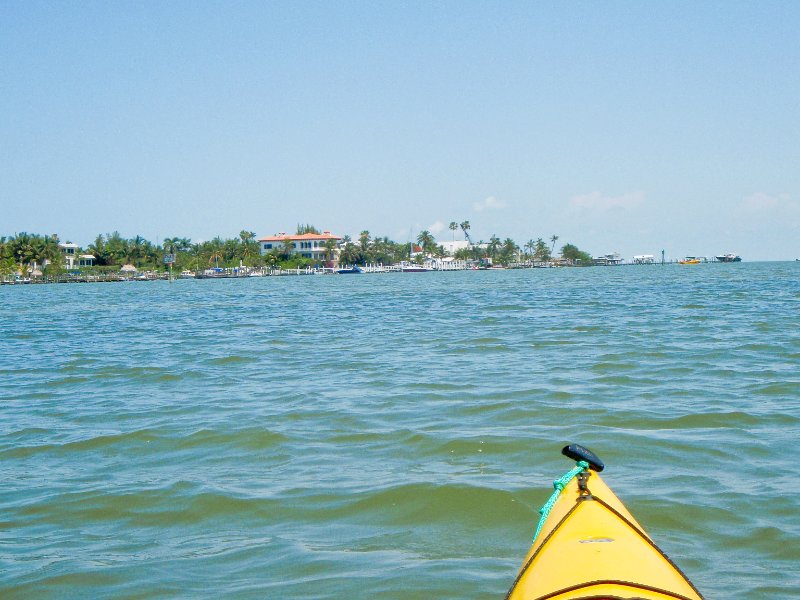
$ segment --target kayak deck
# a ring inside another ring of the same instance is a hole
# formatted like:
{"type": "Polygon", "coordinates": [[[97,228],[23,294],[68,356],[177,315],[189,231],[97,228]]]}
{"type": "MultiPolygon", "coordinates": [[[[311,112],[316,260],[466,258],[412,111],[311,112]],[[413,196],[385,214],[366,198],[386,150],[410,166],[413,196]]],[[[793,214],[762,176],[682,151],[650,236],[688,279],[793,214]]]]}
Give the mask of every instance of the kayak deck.
{"type": "Polygon", "coordinates": [[[587,469],[569,482],[555,502],[528,554],[518,575],[507,596],[507,600],[628,599],[655,600],[702,600],[702,596],[679,569],[655,544],[597,473],[587,469]]]}

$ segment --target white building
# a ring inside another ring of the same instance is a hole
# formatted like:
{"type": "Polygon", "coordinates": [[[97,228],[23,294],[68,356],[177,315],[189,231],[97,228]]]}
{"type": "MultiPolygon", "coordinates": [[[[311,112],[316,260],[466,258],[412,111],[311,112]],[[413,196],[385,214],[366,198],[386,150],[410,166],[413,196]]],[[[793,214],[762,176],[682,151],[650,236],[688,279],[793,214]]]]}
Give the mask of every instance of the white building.
{"type": "Polygon", "coordinates": [[[593,259],[594,264],[599,265],[614,266],[623,264],[625,260],[619,253],[615,252],[614,253],[602,255],[593,259]]]}
{"type": "Polygon", "coordinates": [[[59,246],[61,249],[64,260],[64,269],[71,270],[77,267],[89,267],[94,265],[95,256],[90,254],[78,254],[79,246],[73,243],[68,242],[66,243],[60,243],[59,246]]]}
{"type": "MultiPolygon", "coordinates": [[[[264,255],[274,250],[284,251],[288,248],[291,254],[321,262],[327,262],[329,251],[325,244],[329,240],[334,240],[337,246],[342,237],[331,234],[328,230],[320,234],[309,233],[289,235],[283,232],[259,239],[260,254],[264,255]]],[[[333,263],[337,261],[338,254],[338,246],[334,251],[333,263]]]]}
{"type": "Polygon", "coordinates": [[[456,241],[445,241],[439,242],[439,245],[443,247],[444,251],[447,255],[452,256],[459,250],[467,249],[470,247],[469,243],[465,240],[458,240],[456,241]]]}

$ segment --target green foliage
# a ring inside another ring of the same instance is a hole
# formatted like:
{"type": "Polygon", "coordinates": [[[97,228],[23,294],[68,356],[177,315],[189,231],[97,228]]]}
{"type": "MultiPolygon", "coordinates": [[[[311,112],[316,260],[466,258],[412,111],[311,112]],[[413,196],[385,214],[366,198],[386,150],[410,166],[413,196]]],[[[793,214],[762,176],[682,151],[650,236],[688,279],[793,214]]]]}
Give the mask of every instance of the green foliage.
{"type": "Polygon", "coordinates": [[[512,238],[507,238],[503,242],[498,255],[498,261],[500,264],[507,265],[514,262],[518,259],[519,248],[512,238]]]}
{"type": "Polygon", "coordinates": [[[562,257],[582,266],[589,266],[594,263],[590,254],[580,250],[574,244],[567,244],[562,247],[561,252],[562,257]]]}
{"type": "Polygon", "coordinates": [[[297,235],[310,234],[321,234],[321,231],[317,229],[317,228],[310,224],[303,225],[299,224],[297,226],[297,232],[296,230],[297,235]]]}
{"type": "Polygon", "coordinates": [[[534,248],[533,257],[535,261],[545,262],[551,260],[551,254],[550,250],[542,238],[538,238],[535,243],[534,248]]]}
{"type": "MultiPolygon", "coordinates": [[[[187,237],[166,237],[160,247],[138,235],[127,239],[117,231],[99,235],[85,250],[77,249],[76,254],[87,253],[95,256],[95,266],[80,268],[86,272],[115,272],[128,262],[141,270],[164,271],[163,255],[167,253],[176,255],[175,270],[201,270],[213,267],[230,268],[242,266],[293,269],[316,265],[314,260],[294,255],[292,243],[278,246],[262,256],[255,232],[242,229],[236,237],[224,239],[219,236],[207,241],[194,243],[187,237]]],[[[18,271],[31,272],[34,262],[48,275],[62,273],[64,266],[64,257],[56,235],[23,234],[0,238],[0,275],[11,275],[18,271]]],[[[376,237],[364,229],[355,241],[346,234],[339,243],[332,239],[325,242],[325,262],[330,265],[336,257],[342,265],[393,264],[410,258],[410,244],[394,242],[387,237],[376,237]]],[[[470,223],[466,221],[459,224],[453,221],[449,228],[453,233],[460,228],[471,245],[456,252],[455,259],[476,261],[490,257],[497,264],[507,264],[520,260],[520,248],[510,237],[503,240],[494,234],[487,245],[480,241],[474,245],[469,238],[470,223]]],[[[522,258],[539,262],[551,261],[551,245],[539,238],[525,243],[522,258]]],[[[427,229],[417,236],[416,241],[427,255],[444,256],[444,251],[427,229]]],[[[561,248],[561,256],[581,265],[592,265],[591,256],[570,243],[561,248]]],[[[320,233],[312,224],[298,225],[298,233],[320,233]]],[[[559,237],[554,235],[549,240],[553,245],[559,237]]]]}
{"type": "Polygon", "coordinates": [[[424,253],[429,254],[435,254],[436,242],[434,237],[430,231],[425,230],[420,233],[417,237],[417,243],[421,246],[424,253]]]}
{"type": "Polygon", "coordinates": [[[64,264],[61,260],[57,260],[47,264],[42,270],[43,275],[50,277],[59,275],[65,272],[64,264]]]}
{"type": "Polygon", "coordinates": [[[14,264],[13,270],[30,271],[34,262],[41,267],[48,262],[60,262],[62,258],[58,237],[54,235],[48,235],[30,234],[25,231],[10,238],[3,238],[0,256],[4,265],[14,264]]]}

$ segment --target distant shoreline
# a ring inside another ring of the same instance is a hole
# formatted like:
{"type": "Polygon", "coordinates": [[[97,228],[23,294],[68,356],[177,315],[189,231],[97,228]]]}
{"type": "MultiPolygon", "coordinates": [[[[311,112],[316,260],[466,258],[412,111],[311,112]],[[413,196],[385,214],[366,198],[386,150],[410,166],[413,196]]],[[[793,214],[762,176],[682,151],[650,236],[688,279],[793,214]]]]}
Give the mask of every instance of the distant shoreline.
{"type": "MultiPolygon", "coordinates": [[[[244,279],[270,277],[315,276],[341,276],[337,269],[325,268],[269,269],[243,267],[196,271],[185,271],[176,274],[165,271],[145,271],[128,274],[119,272],[94,274],[89,273],[71,274],[31,277],[19,277],[0,279],[0,285],[78,284],[189,280],[244,279]]],[[[546,264],[520,264],[508,266],[484,267],[465,266],[424,269],[428,272],[463,271],[511,271],[541,269],[588,268],[653,267],[673,265],[683,266],[676,260],[648,263],[637,263],[627,262],[611,265],[596,264],[592,265],[546,264]]],[[[362,275],[387,274],[407,274],[397,265],[386,266],[380,265],[362,267],[362,275]]],[[[759,263],[800,262],[796,259],[777,261],[750,261],[750,264],[759,263]]],[[[709,261],[699,264],[725,264],[734,265],[743,263],[728,263],[721,261],[709,261]]],[[[419,270],[413,272],[420,275],[419,270]]]]}

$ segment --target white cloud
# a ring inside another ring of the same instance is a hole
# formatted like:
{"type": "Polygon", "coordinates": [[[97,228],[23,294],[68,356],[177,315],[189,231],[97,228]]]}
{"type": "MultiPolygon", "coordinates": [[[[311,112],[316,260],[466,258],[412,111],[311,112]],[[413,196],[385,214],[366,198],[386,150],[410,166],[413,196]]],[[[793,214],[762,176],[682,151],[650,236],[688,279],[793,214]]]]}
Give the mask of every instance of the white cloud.
{"type": "Polygon", "coordinates": [[[580,210],[599,212],[607,212],[617,210],[633,209],[643,204],[645,197],[645,193],[640,191],[627,193],[617,196],[613,196],[605,195],[598,191],[596,191],[586,194],[573,196],[569,201],[569,207],[580,210]]]}
{"type": "Polygon", "coordinates": [[[504,201],[500,200],[493,196],[491,196],[480,202],[473,203],[473,207],[476,212],[480,212],[486,210],[492,210],[505,208],[506,204],[504,201]]]}
{"type": "Polygon", "coordinates": [[[741,215],[746,216],[793,216],[800,215],[800,204],[791,200],[791,197],[787,194],[771,195],[761,192],[757,192],[742,199],[736,208],[737,212],[741,215]]]}
{"type": "Polygon", "coordinates": [[[427,228],[432,234],[436,234],[444,230],[446,227],[444,223],[440,221],[436,221],[436,222],[428,226],[428,228],[427,228]]]}

